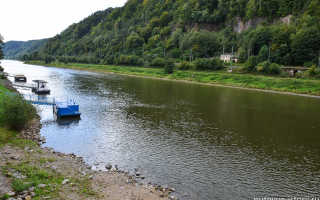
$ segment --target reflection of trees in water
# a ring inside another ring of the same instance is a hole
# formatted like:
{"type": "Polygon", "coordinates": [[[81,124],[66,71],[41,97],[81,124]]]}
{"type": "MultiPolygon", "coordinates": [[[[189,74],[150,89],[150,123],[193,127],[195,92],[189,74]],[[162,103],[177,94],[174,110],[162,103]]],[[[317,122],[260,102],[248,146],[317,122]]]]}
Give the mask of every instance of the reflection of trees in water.
{"type": "MultiPolygon", "coordinates": [[[[92,94],[110,98],[113,107],[119,107],[125,112],[127,123],[134,123],[142,130],[155,130],[148,132],[155,137],[162,137],[165,133],[169,138],[171,133],[177,135],[183,141],[197,141],[202,148],[209,150],[218,147],[227,152],[232,153],[242,152],[249,156],[253,156],[259,163],[288,162],[291,167],[301,165],[309,172],[319,168],[320,152],[319,143],[320,137],[312,127],[311,124],[316,122],[315,101],[292,97],[225,88],[209,87],[200,85],[131,77],[120,77],[112,75],[103,77],[85,76],[73,76],[77,84],[73,85],[84,94],[92,94]],[[308,116],[303,115],[303,111],[308,111],[308,116]]],[[[175,145],[183,145],[181,142],[175,145]]],[[[285,170],[283,167],[278,170],[285,170]]]]}

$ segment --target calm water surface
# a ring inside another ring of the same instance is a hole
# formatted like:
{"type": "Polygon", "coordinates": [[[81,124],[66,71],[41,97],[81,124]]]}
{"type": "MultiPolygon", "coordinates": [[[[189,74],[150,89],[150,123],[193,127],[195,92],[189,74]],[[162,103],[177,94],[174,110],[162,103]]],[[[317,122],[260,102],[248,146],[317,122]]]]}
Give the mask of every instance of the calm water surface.
{"type": "MultiPolygon", "coordinates": [[[[81,121],[65,122],[55,122],[52,112],[52,108],[38,107],[43,125],[40,133],[47,138],[46,146],[67,153],[73,153],[84,158],[86,162],[100,169],[107,163],[116,164],[123,170],[132,170],[137,167],[148,178],[144,181],[168,185],[175,188],[180,199],[197,199],[201,200],[222,199],[246,199],[256,197],[293,197],[320,196],[320,99],[266,93],[227,88],[213,87],[191,84],[114,75],[109,74],[105,75],[80,71],[34,66],[12,61],[4,61],[2,64],[7,72],[25,74],[30,82],[33,79],[47,79],[53,95],[59,99],[73,98],[79,103],[82,114],[81,121]]],[[[27,89],[21,92],[28,93],[27,89]]]]}

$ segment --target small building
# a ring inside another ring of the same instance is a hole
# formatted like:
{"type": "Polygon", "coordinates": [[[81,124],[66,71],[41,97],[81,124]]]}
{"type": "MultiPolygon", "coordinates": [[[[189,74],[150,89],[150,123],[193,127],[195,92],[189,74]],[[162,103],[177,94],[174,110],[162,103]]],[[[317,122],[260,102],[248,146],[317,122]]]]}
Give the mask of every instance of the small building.
{"type": "Polygon", "coordinates": [[[238,62],[238,58],[233,54],[223,54],[220,56],[220,60],[221,60],[226,63],[228,63],[232,62],[236,63],[238,62]]]}

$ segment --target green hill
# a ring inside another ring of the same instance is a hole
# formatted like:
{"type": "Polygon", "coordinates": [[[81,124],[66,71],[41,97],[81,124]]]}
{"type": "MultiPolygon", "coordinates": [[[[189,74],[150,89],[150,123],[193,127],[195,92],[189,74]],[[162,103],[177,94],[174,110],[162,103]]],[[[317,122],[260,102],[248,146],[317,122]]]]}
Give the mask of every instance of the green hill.
{"type": "Polygon", "coordinates": [[[246,61],[249,57],[256,56],[259,61],[269,59],[273,62],[285,65],[309,65],[317,63],[320,52],[320,0],[270,0],[266,1],[260,0],[128,0],[125,6],[98,12],[90,16],[79,23],[72,25],[60,34],[51,39],[37,52],[25,57],[32,60],[41,59],[49,62],[56,59],[63,62],[99,63],[106,64],[152,64],[156,58],[171,58],[179,60],[193,60],[197,58],[217,57],[224,52],[228,53],[235,52],[239,57],[241,61],[246,61]]]}
{"type": "Polygon", "coordinates": [[[47,41],[47,39],[44,39],[40,40],[34,40],[25,42],[23,41],[10,41],[5,43],[3,48],[4,56],[5,59],[18,59],[22,57],[22,56],[26,54],[36,52],[34,51],[39,51],[40,47],[42,47],[47,41]]]}

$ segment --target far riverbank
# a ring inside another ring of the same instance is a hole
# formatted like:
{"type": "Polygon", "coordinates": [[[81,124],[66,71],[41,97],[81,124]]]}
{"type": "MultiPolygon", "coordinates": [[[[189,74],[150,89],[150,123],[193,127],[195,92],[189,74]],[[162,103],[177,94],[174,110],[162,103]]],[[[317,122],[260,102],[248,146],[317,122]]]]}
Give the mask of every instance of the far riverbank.
{"type": "Polygon", "coordinates": [[[42,61],[29,61],[25,63],[28,64],[39,65],[43,66],[72,69],[83,70],[102,73],[114,73],[118,74],[143,77],[150,78],[154,78],[166,80],[184,81],[185,82],[209,85],[253,90],[267,92],[313,97],[320,98],[320,80],[289,78],[248,74],[242,74],[228,73],[224,71],[198,72],[200,71],[185,71],[177,70],[172,74],[169,75],[165,73],[163,69],[159,68],[136,67],[128,66],[119,66],[107,65],[89,64],[71,63],[67,64],[61,63],[53,63],[47,64],[42,61]]]}

